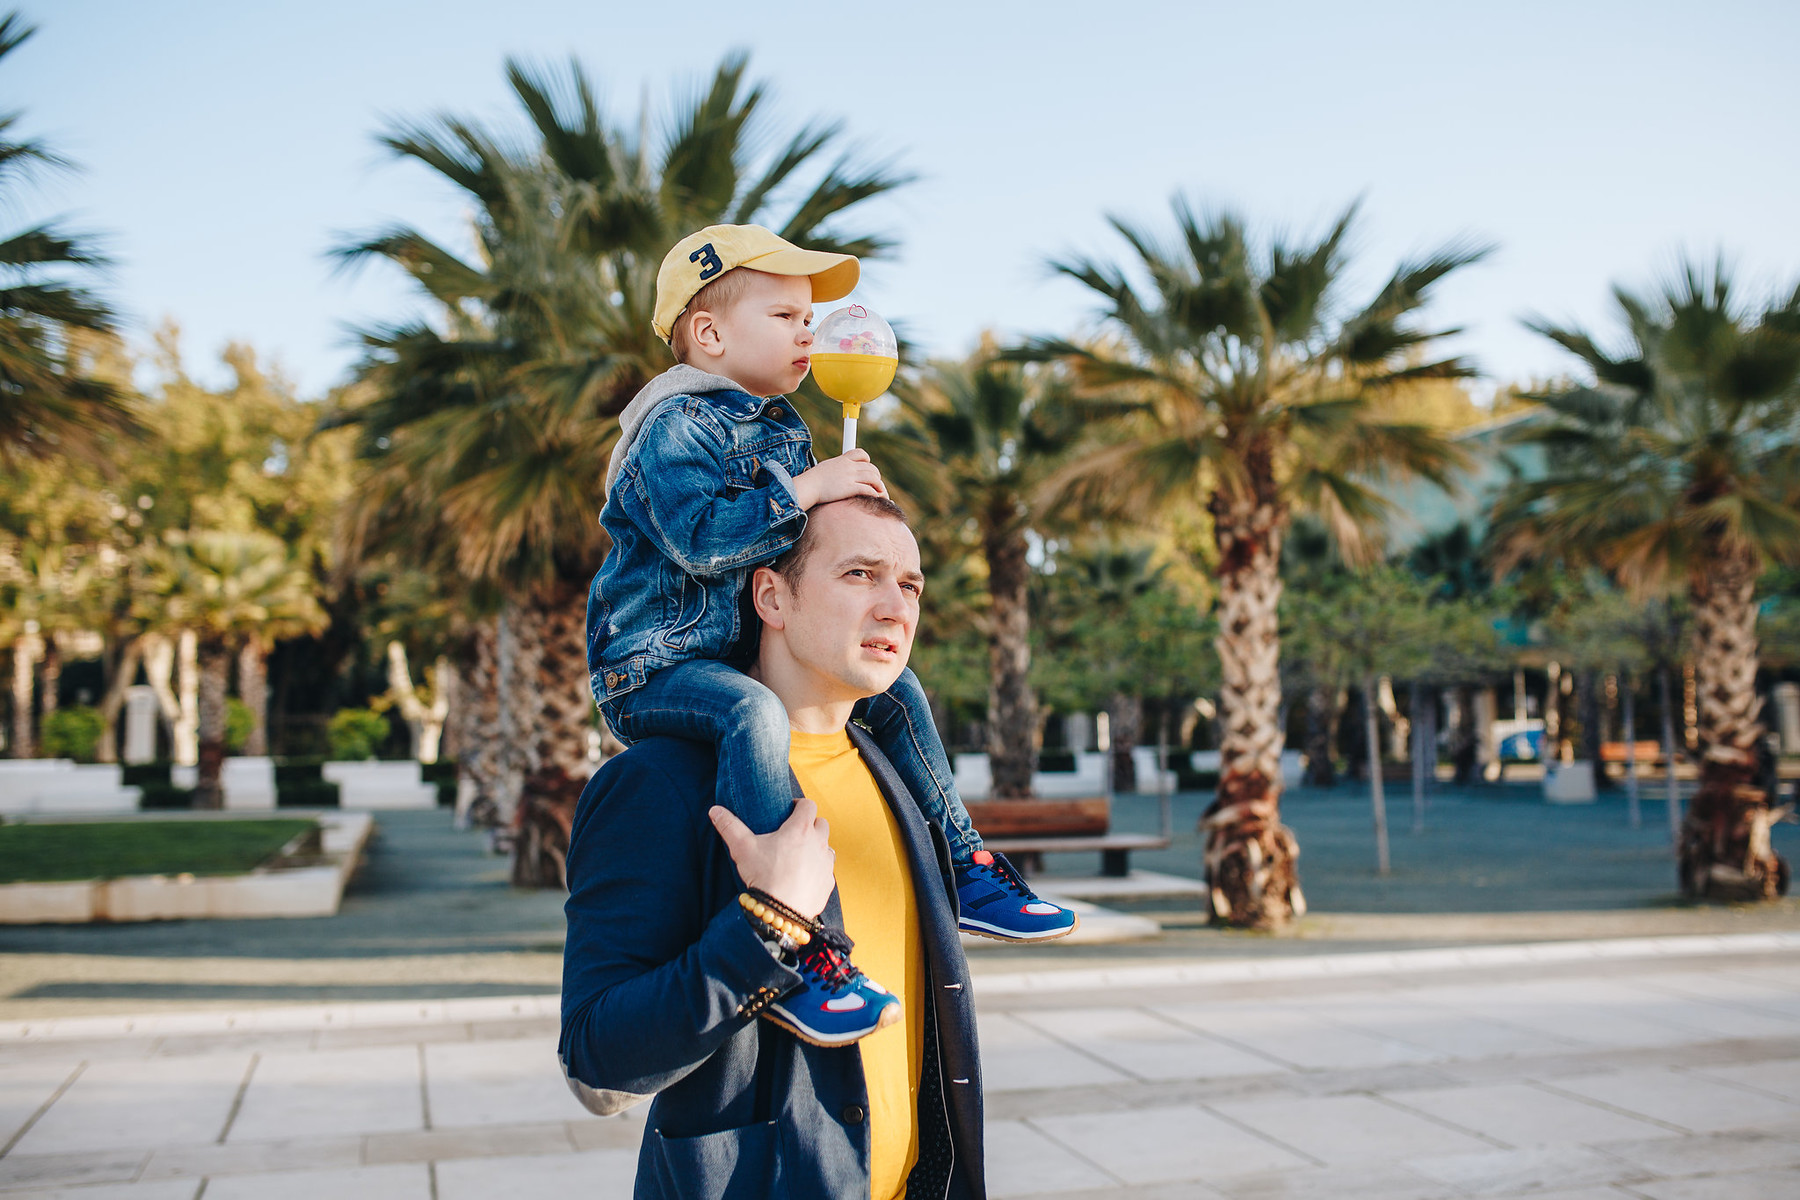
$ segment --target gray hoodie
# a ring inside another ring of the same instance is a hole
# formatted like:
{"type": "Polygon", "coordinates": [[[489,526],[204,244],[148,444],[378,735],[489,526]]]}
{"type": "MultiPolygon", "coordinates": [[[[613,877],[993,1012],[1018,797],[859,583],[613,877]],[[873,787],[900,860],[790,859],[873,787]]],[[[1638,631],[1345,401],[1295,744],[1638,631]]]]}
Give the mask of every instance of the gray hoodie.
{"type": "Polygon", "coordinates": [[[688,364],[677,364],[647,383],[628,404],[620,416],[620,436],[611,453],[605,477],[605,490],[609,493],[618,470],[646,420],[654,409],[663,401],[677,395],[697,395],[721,391],[744,391],[739,385],[728,378],[708,373],[688,364]]]}

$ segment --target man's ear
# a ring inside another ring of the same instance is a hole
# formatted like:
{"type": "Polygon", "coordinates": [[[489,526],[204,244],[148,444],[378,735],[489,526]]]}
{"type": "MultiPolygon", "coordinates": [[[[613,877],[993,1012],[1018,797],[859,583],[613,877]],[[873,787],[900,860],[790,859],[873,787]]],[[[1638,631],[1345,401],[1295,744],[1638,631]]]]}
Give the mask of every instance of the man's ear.
{"type": "Polygon", "coordinates": [[[722,334],[713,314],[707,310],[702,309],[693,313],[689,318],[689,344],[708,356],[716,358],[724,353],[722,334]]]}
{"type": "Polygon", "coordinates": [[[770,628],[779,630],[785,628],[785,607],[790,598],[785,578],[771,567],[762,566],[755,569],[750,582],[750,591],[753,605],[759,619],[770,628]]]}

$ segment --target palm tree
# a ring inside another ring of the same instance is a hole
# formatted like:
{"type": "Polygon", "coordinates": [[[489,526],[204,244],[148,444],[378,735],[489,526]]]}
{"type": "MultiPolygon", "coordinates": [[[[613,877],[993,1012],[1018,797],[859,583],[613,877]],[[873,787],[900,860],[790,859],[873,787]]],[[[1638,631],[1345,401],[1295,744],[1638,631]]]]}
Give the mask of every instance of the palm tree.
{"type": "Polygon", "coordinates": [[[195,803],[204,809],[221,807],[220,777],[225,748],[226,696],[232,660],[252,637],[271,641],[319,632],[328,621],[316,598],[312,575],[293,559],[287,546],[272,534],[204,531],[189,534],[171,533],[149,555],[147,583],[138,596],[144,619],[169,627],[190,630],[197,636],[199,669],[199,764],[195,803]]]}
{"type": "Polygon", "coordinates": [[[1050,368],[999,361],[991,345],[985,345],[966,361],[931,363],[913,394],[914,421],[944,473],[932,516],[962,525],[985,567],[987,608],[981,619],[988,645],[989,673],[987,734],[994,800],[1030,798],[1039,707],[1031,683],[1030,532],[1045,533],[1053,516],[1039,494],[1083,429],[1077,424],[1075,402],[1059,390],[1050,368]]]}
{"type": "Polygon", "coordinates": [[[1069,362],[1086,393],[1136,397],[1147,409],[1133,429],[1085,457],[1068,484],[1131,514],[1201,504],[1210,516],[1217,557],[1223,765],[1218,794],[1203,818],[1214,917],[1223,924],[1278,927],[1300,911],[1293,836],[1280,822],[1279,565],[1283,535],[1296,511],[1317,513],[1350,557],[1367,557],[1384,503],[1374,486],[1384,474],[1419,474],[1448,489],[1447,472],[1461,454],[1428,424],[1379,416],[1377,403],[1386,391],[1423,380],[1467,377],[1473,369],[1460,358],[1429,359],[1425,351],[1448,331],[1419,328],[1416,316],[1439,279],[1483,256],[1484,248],[1460,242],[1399,267],[1369,301],[1346,306],[1341,296],[1354,204],[1315,242],[1253,244],[1241,219],[1226,212],[1201,215],[1179,197],[1173,206],[1179,238],[1172,246],[1115,217],[1111,225],[1127,241],[1147,289],[1120,266],[1078,258],[1051,264],[1100,296],[1108,341],[1091,346],[1040,338],[1031,349],[1069,362]]]}
{"type": "Polygon", "coordinates": [[[617,435],[617,416],[639,388],[673,361],[650,329],[656,270],[668,246],[697,227],[724,221],[765,223],[799,245],[873,256],[887,241],[842,228],[848,209],[903,182],[887,168],[859,169],[842,157],[823,165],[840,139],[837,125],[811,124],[779,142],[766,159],[765,90],[746,84],[744,57],[732,55],[716,69],[709,85],[662,123],[647,112],[617,126],[606,119],[579,64],[560,74],[509,62],[506,75],[531,129],[522,141],[455,117],[394,127],[381,140],[396,156],[427,165],[475,204],[479,257],[471,262],[404,226],[350,242],[338,252],[347,263],[383,259],[405,270],[435,309],[431,321],[368,331],[360,391],[334,423],[359,425],[366,476],[351,515],[353,553],[398,552],[402,563],[425,569],[489,614],[490,629],[474,638],[497,676],[500,755],[478,751],[500,818],[521,832],[514,879],[526,884],[556,884],[556,847],[586,777],[593,707],[586,676],[582,596],[607,547],[595,518],[603,503],[604,467],[617,435]]]}
{"type": "MultiPolygon", "coordinates": [[[[72,455],[103,463],[108,435],[138,432],[138,423],[123,391],[89,375],[81,359],[79,332],[110,333],[116,326],[112,310],[86,289],[63,278],[68,271],[90,271],[105,262],[90,238],[47,223],[0,236],[0,464],[15,465],[21,458],[72,455]]],[[[16,207],[16,190],[35,170],[67,168],[69,163],[36,141],[15,138],[20,113],[0,114],[0,205],[16,207]]],[[[14,11],[0,19],[0,60],[36,32],[14,11]]]]}
{"type": "Polygon", "coordinates": [[[1723,261],[1709,268],[1685,261],[1676,277],[1652,295],[1614,289],[1625,339],[1615,353],[1581,330],[1536,319],[1529,326],[1579,357],[1594,380],[1536,395],[1552,416],[1518,436],[1546,448],[1548,475],[1510,490],[1496,513],[1511,559],[1537,555],[1602,566],[1639,598],[1684,590],[1691,606],[1702,757],[1700,785],[1688,808],[1679,850],[1681,887],[1690,895],[1737,899],[1768,899],[1786,891],[1789,866],[1769,845],[1770,798],[1756,780],[1762,702],[1756,691],[1758,580],[1770,563],[1800,563],[1800,288],[1759,312],[1740,302],[1723,261]]]}

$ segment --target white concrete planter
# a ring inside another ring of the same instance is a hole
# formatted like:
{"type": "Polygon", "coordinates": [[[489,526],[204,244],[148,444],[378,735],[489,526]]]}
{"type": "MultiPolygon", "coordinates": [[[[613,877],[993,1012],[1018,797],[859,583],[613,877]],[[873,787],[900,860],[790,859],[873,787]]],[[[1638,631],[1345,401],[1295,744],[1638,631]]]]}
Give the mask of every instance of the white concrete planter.
{"type": "Polygon", "coordinates": [[[236,919],[327,916],[335,913],[373,827],[373,818],[363,813],[329,813],[319,816],[322,848],[328,863],[290,868],[274,867],[232,876],[153,875],[78,882],[17,883],[0,886],[0,924],[81,923],[97,921],[127,922],[166,919],[236,919]]]}
{"type": "Polygon", "coordinates": [[[222,767],[221,780],[225,810],[259,811],[272,810],[278,806],[273,759],[265,756],[225,758],[222,767]]]}
{"type": "MultiPolygon", "coordinates": [[[[1098,752],[1077,753],[1077,769],[1073,772],[1035,772],[1033,778],[1033,788],[1039,798],[1056,799],[1098,796],[1105,793],[1105,754],[1098,752]]],[[[957,790],[965,801],[978,801],[988,799],[992,790],[992,778],[989,757],[986,753],[962,753],[954,756],[954,774],[957,790]]]]}
{"type": "Polygon", "coordinates": [[[79,765],[68,759],[37,759],[29,760],[0,760],[0,814],[99,814],[137,811],[141,800],[142,788],[122,785],[122,768],[116,764],[79,765]]]}
{"type": "Polygon", "coordinates": [[[437,802],[437,787],[423,781],[420,764],[415,761],[386,762],[382,761],[345,762],[326,762],[322,768],[323,779],[338,784],[340,791],[339,808],[379,810],[435,808],[437,802]]]}
{"type": "Polygon", "coordinates": [[[1597,801],[1592,763],[1589,759],[1570,762],[1551,762],[1546,764],[1543,787],[1546,802],[1554,804],[1585,804],[1597,801]]]}

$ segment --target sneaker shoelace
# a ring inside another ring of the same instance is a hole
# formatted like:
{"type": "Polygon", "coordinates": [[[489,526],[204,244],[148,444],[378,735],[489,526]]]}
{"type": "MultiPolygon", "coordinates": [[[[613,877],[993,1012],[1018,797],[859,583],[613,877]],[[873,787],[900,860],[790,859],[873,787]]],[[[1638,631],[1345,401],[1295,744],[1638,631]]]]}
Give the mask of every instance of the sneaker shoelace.
{"type": "Polygon", "coordinates": [[[984,850],[975,852],[972,860],[979,866],[984,867],[1003,884],[1018,895],[1034,902],[1037,898],[1033,891],[1009,861],[984,850]]]}
{"type": "Polygon", "coordinates": [[[800,960],[802,967],[816,976],[832,990],[839,990],[852,984],[859,973],[848,960],[853,946],[851,939],[842,931],[824,926],[816,934],[800,960]]]}

